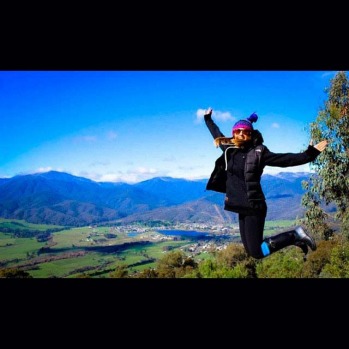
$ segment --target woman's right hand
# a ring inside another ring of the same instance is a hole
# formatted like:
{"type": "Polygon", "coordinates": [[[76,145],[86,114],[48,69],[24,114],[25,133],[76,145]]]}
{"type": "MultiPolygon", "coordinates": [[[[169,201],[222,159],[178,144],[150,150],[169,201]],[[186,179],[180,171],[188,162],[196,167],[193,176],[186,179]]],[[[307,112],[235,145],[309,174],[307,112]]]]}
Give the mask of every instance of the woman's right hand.
{"type": "Polygon", "coordinates": [[[208,110],[207,108],[204,115],[206,116],[207,115],[212,116],[212,108],[209,107],[208,110]]]}

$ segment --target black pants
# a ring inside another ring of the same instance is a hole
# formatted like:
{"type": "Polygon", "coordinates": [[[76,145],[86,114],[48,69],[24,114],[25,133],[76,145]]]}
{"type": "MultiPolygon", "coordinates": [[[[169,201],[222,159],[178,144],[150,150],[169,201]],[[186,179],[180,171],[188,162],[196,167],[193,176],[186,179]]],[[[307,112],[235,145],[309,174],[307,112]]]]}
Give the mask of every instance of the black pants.
{"type": "Polygon", "coordinates": [[[257,259],[260,259],[264,257],[261,249],[261,245],[263,241],[263,235],[267,210],[266,205],[265,208],[254,211],[257,212],[253,215],[239,213],[239,227],[241,239],[247,254],[257,259]]]}

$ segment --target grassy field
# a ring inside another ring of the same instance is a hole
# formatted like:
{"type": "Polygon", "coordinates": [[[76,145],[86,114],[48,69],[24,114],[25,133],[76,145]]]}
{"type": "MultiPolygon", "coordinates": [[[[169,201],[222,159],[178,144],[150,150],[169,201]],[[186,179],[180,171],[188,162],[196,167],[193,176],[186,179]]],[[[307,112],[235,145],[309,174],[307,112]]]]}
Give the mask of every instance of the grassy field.
{"type": "Polygon", "coordinates": [[[265,226],[264,232],[264,236],[268,236],[273,235],[286,230],[291,227],[293,227],[297,225],[296,222],[296,220],[278,220],[276,221],[266,221],[265,226]]]}
{"type": "MultiPolygon", "coordinates": [[[[33,278],[75,278],[84,275],[97,278],[108,278],[110,272],[114,271],[118,266],[126,266],[130,274],[137,271],[156,266],[156,260],[160,258],[170,249],[182,248],[195,242],[189,239],[173,240],[169,238],[162,240],[157,232],[149,230],[132,236],[126,231],[118,231],[110,227],[86,227],[67,229],[51,233],[51,239],[40,243],[35,237],[25,238],[19,238],[8,232],[5,228],[29,230],[38,230],[44,232],[51,229],[63,229],[63,227],[48,225],[41,225],[31,224],[24,221],[0,219],[0,269],[9,268],[16,268],[28,271],[33,278]]],[[[295,225],[295,221],[266,221],[265,236],[271,235],[295,225]]],[[[201,259],[211,258],[209,253],[198,253],[194,258],[201,259]]]]}
{"type": "Polygon", "coordinates": [[[37,224],[29,223],[23,220],[9,219],[0,218],[0,230],[6,228],[16,229],[29,230],[36,230],[45,231],[49,229],[51,229],[62,228],[62,227],[55,225],[51,225],[37,224]]]}

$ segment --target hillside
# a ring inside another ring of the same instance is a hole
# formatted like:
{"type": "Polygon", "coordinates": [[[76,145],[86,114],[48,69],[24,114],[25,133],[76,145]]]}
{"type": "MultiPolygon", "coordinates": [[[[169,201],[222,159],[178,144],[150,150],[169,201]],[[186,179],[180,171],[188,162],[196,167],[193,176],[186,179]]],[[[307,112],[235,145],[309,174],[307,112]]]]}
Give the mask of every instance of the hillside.
{"type": "MultiPolygon", "coordinates": [[[[69,226],[80,226],[110,221],[128,222],[152,220],[163,220],[181,222],[198,222],[223,223],[236,222],[237,217],[234,213],[223,211],[224,194],[204,190],[207,180],[200,180],[194,181],[168,177],[158,177],[134,184],[121,183],[97,182],[82,177],[78,177],[62,172],[51,171],[44,173],[18,176],[0,179],[0,217],[25,220],[32,223],[42,223],[69,226]]],[[[261,183],[267,199],[268,207],[267,220],[286,219],[292,219],[302,215],[301,198],[303,194],[301,182],[309,177],[309,173],[281,173],[277,175],[263,175],[261,183]]]]}

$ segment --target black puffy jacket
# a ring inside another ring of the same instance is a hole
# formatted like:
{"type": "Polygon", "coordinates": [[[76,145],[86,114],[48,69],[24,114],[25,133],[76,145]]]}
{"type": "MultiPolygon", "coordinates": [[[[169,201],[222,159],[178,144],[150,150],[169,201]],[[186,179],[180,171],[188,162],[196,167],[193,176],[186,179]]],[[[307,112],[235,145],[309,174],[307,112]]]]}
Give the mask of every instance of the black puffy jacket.
{"type": "MultiPolygon", "coordinates": [[[[231,146],[221,145],[220,147],[224,153],[216,160],[214,169],[206,185],[206,189],[224,193],[230,192],[226,196],[225,202],[227,207],[231,201],[234,207],[239,207],[240,203],[248,202],[248,204],[241,204],[241,208],[251,208],[255,206],[254,203],[265,201],[265,197],[262,190],[260,182],[263,171],[265,166],[287,167],[300,165],[308,163],[314,160],[321,153],[316,148],[309,146],[304,152],[298,153],[273,153],[263,144],[264,140],[261,134],[258,130],[253,130],[252,135],[252,139],[248,146],[248,149],[240,150],[231,146]],[[243,170],[243,180],[241,181],[243,189],[236,184],[234,190],[227,190],[228,176],[232,175],[228,168],[228,162],[232,161],[235,167],[234,158],[238,152],[244,152],[244,163],[239,162],[240,170],[243,170]]],[[[215,138],[224,136],[209,115],[205,115],[205,122],[214,139],[215,138]]]]}
{"type": "MultiPolygon", "coordinates": [[[[245,178],[248,190],[247,191],[247,195],[251,200],[258,199],[265,199],[264,195],[260,186],[260,182],[261,176],[263,172],[263,168],[261,165],[261,160],[262,154],[265,148],[263,145],[258,145],[255,147],[251,148],[247,155],[245,165],[245,178]]],[[[223,193],[226,193],[227,169],[226,171],[227,166],[225,157],[226,153],[224,153],[216,160],[214,169],[208,181],[206,186],[206,190],[211,190],[223,193]]],[[[224,151],[229,152],[230,148],[229,147],[224,151]]],[[[231,151],[234,151],[234,148],[231,148],[231,151]]]]}

